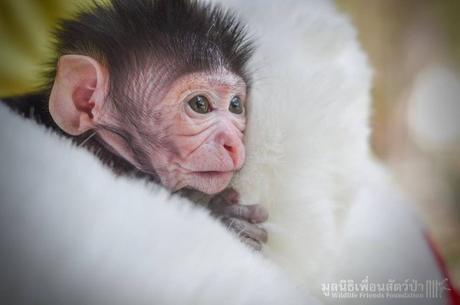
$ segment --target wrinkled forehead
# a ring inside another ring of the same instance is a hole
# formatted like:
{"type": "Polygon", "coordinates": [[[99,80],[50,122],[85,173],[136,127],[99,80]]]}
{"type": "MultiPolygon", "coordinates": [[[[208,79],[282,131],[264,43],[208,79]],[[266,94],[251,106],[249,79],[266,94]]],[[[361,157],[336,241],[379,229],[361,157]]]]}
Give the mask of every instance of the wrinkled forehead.
{"type": "Polygon", "coordinates": [[[211,69],[191,71],[176,65],[172,62],[165,60],[160,63],[154,59],[152,60],[143,60],[137,63],[135,66],[120,72],[123,82],[116,79],[111,80],[112,89],[118,92],[117,96],[121,96],[119,90],[121,90],[129,96],[138,100],[141,98],[149,98],[153,96],[160,98],[164,97],[172,88],[179,89],[191,89],[194,87],[212,88],[219,87],[226,87],[245,94],[247,89],[247,85],[244,78],[222,66],[211,69]]]}
{"type": "Polygon", "coordinates": [[[195,90],[200,89],[227,90],[242,95],[246,95],[247,86],[243,78],[225,69],[221,69],[216,71],[200,72],[196,72],[184,75],[180,77],[171,84],[171,88],[175,90],[195,90]]]}
{"type": "Polygon", "coordinates": [[[223,96],[231,94],[240,96],[240,98],[244,100],[247,94],[247,85],[242,77],[224,68],[215,69],[214,71],[201,71],[179,74],[165,65],[161,65],[156,69],[149,65],[146,65],[126,75],[126,79],[123,86],[117,86],[113,87],[114,91],[111,92],[111,98],[116,111],[120,116],[120,121],[124,121],[128,120],[141,126],[145,118],[151,119],[167,112],[171,112],[173,107],[178,104],[188,95],[195,93],[211,92],[219,96],[223,96]]]}

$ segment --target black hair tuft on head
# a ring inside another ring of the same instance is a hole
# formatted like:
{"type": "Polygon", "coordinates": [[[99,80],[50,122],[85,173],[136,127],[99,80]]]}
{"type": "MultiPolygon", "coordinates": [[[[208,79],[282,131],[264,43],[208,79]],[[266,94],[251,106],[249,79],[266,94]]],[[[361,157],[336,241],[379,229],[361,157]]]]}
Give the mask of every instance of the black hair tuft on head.
{"type": "MultiPolygon", "coordinates": [[[[56,31],[57,57],[67,54],[78,54],[91,56],[99,61],[110,71],[111,88],[116,87],[136,68],[154,67],[158,71],[166,71],[171,78],[176,78],[182,74],[201,71],[212,71],[224,68],[240,76],[249,84],[250,80],[246,65],[254,50],[245,29],[233,14],[218,7],[192,0],[113,0],[106,4],[94,4],[93,8],[81,12],[74,19],[62,21],[56,31]]],[[[52,64],[56,68],[56,59],[52,64]]],[[[52,74],[57,73],[53,69],[52,74]]]]}

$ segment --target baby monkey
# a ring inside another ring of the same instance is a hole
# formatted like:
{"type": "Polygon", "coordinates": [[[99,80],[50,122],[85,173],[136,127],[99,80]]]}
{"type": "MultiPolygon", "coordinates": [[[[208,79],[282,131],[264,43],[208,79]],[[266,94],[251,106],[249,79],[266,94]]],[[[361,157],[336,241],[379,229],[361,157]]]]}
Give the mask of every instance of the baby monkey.
{"type": "Polygon", "coordinates": [[[114,0],[107,4],[97,5],[78,14],[75,19],[62,21],[56,33],[57,55],[45,90],[34,100],[11,101],[10,106],[25,110],[40,104],[36,110],[42,122],[59,129],[93,151],[105,161],[111,164],[118,173],[126,173],[133,169],[147,175],[173,192],[192,189],[213,196],[209,204],[212,213],[218,217],[246,243],[258,250],[268,238],[266,231],[257,225],[267,220],[268,215],[261,205],[243,206],[238,203],[238,194],[232,190],[226,190],[234,173],[243,167],[245,159],[243,136],[246,125],[246,106],[250,80],[246,65],[252,53],[252,46],[243,27],[233,15],[219,8],[190,0],[114,0]]]}

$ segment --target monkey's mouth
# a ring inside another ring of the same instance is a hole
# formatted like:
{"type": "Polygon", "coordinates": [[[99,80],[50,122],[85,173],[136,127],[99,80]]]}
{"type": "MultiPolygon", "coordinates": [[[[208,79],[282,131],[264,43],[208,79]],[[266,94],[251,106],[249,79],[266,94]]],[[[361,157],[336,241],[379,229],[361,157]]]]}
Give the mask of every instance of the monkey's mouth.
{"type": "Polygon", "coordinates": [[[202,192],[208,194],[215,194],[220,192],[226,188],[230,182],[233,176],[234,171],[198,171],[193,173],[189,182],[189,186],[202,192]]]}
{"type": "Polygon", "coordinates": [[[211,177],[215,176],[216,177],[223,175],[226,175],[233,174],[233,171],[200,171],[198,172],[194,172],[194,174],[201,176],[211,177]]]}

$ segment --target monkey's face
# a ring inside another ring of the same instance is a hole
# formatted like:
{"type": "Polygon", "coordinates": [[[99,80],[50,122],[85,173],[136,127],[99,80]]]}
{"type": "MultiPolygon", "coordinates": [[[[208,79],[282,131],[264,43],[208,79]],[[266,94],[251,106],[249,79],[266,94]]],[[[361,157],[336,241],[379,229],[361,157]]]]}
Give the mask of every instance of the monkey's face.
{"type": "Polygon", "coordinates": [[[80,55],[67,55],[60,58],[57,74],[50,98],[50,111],[56,123],[66,132],[72,135],[79,135],[90,130],[95,131],[101,141],[111,150],[128,161],[142,171],[158,176],[164,186],[171,190],[189,187],[210,194],[222,191],[229,183],[234,173],[242,167],[245,159],[245,148],[243,142],[243,134],[246,124],[246,84],[242,78],[224,69],[213,72],[200,72],[188,74],[162,85],[147,77],[143,82],[140,76],[137,82],[129,85],[134,92],[132,96],[107,97],[109,79],[107,70],[92,58],[80,55]]]}
{"type": "Polygon", "coordinates": [[[245,150],[242,140],[245,123],[246,84],[249,80],[247,65],[253,52],[252,44],[249,40],[245,26],[239,23],[238,18],[224,9],[201,1],[167,1],[135,1],[131,6],[120,1],[78,14],[75,19],[63,22],[56,36],[59,57],[54,84],[50,93],[49,110],[56,124],[65,132],[75,136],[92,131],[92,135],[111,151],[125,159],[142,171],[159,178],[166,187],[172,190],[189,187],[211,194],[221,191],[226,187],[235,171],[242,167],[245,157],[245,150]]]}
{"type": "Polygon", "coordinates": [[[246,86],[241,78],[227,71],[223,71],[215,73],[196,73],[183,76],[175,81],[162,102],[162,108],[158,110],[161,118],[158,126],[167,140],[151,150],[150,159],[152,165],[164,185],[171,190],[175,190],[185,187],[190,187],[209,194],[220,192],[229,184],[234,172],[242,167],[245,159],[245,148],[243,142],[243,134],[246,124],[245,112],[246,86]]]}
{"type": "MultiPolygon", "coordinates": [[[[192,188],[208,194],[218,193],[228,185],[234,173],[243,166],[245,159],[245,148],[243,142],[243,134],[246,124],[245,102],[246,98],[246,85],[241,78],[225,70],[212,73],[193,73],[180,77],[161,90],[157,90],[144,101],[135,101],[130,107],[135,114],[135,125],[125,119],[126,114],[112,110],[106,112],[102,119],[102,126],[116,126],[99,132],[100,137],[116,153],[126,159],[142,171],[158,176],[164,186],[173,191],[186,187],[192,188]]],[[[137,84],[142,87],[147,84],[137,84]]]]}

